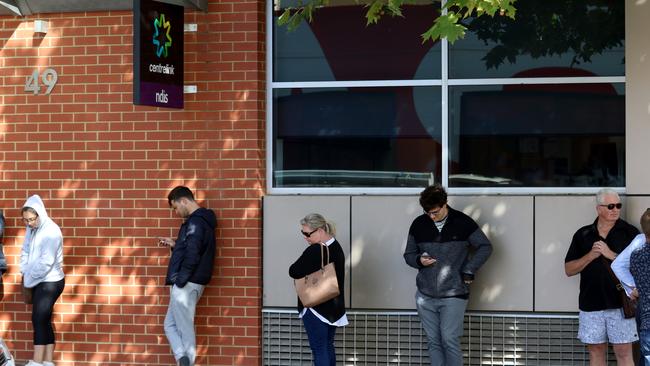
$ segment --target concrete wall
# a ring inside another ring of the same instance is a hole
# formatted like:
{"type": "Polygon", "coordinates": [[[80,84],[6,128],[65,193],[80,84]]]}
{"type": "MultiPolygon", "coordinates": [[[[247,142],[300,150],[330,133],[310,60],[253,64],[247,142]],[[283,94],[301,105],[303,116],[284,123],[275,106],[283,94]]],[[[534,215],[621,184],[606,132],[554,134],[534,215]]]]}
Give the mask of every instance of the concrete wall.
{"type": "Polygon", "coordinates": [[[650,95],[648,91],[650,86],[650,42],[648,42],[648,35],[650,31],[650,1],[626,1],[626,35],[626,50],[625,54],[626,72],[626,190],[628,194],[650,194],[650,174],[647,157],[650,150],[650,95]]]}
{"type": "MultiPolygon", "coordinates": [[[[336,223],[339,230],[337,237],[347,252],[346,268],[346,300],[349,308],[364,309],[414,309],[415,270],[406,265],[402,256],[410,222],[422,212],[416,196],[267,196],[264,200],[264,307],[293,307],[296,303],[292,282],[287,273],[288,268],[304,249],[304,239],[300,236],[298,220],[311,211],[319,212],[336,223]]],[[[564,258],[573,235],[578,228],[591,223],[596,217],[594,196],[512,196],[496,195],[492,196],[450,196],[450,205],[470,215],[490,238],[494,247],[493,255],[479,272],[471,288],[469,310],[566,312],[577,311],[578,275],[568,279],[564,272],[564,258]]],[[[622,215],[629,213],[630,222],[636,225],[641,213],[650,202],[650,198],[622,197],[625,208],[622,215]]]]}

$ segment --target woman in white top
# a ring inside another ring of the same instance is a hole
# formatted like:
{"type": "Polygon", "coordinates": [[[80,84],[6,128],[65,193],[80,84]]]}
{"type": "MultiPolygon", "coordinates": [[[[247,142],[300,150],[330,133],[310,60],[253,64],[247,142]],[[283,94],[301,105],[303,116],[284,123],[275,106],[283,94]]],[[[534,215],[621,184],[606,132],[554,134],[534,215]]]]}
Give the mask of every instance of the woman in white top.
{"type": "Polygon", "coordinates": [[[52,315],[54,304],[63,291],[65,284],[63,268],[62,235],[59,226],[50,219],[46,211],[42,199],[37,195],[33,195],[27,199],[22,209],[22,219],[26,226],[26,232],[21,252],[20,267],[24,286],[32,289],[32,320],[34,336],[34,347],[33,358],[25,366],[53,366],[53,357],[55,338],[52,323],[52,315]]]}

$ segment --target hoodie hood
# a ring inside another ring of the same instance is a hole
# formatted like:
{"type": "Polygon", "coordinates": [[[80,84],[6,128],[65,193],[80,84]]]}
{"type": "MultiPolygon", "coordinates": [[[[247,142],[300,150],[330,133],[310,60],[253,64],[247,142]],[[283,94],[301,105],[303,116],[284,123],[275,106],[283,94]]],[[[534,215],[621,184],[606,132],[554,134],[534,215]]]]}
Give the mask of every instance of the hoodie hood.
{"type": "Polygon", "coordinates": [[[28,198],[22,208],[29,207],[35,210],[42,221],[43,222],[49,219],[49,217],[45,209],[43,201],[39,195],[33,195],[28,198]]]}
{"type": "Polygon", "coordinates": [[[39,226],[34,228],[28,227],[25,232],[20,261],[20,270],[23,275],[24,287],[32,288],[42,282],[57,282],[64,278],[63,265],[62,234],[59,227],[48,215],[45,209],[42,199],[37,194],[29,197],[23,206],[32,208],[38,214],[39,220],[39,226]]]}
{"type": "Polygon", "coordinates": [[[194,211],[190,216],[190,217],[195,216],[197,216],[203,219],[210,227],[213,231],[216,227],[216,215],[213,210],[204,208],[200,207],[194,211]]]}

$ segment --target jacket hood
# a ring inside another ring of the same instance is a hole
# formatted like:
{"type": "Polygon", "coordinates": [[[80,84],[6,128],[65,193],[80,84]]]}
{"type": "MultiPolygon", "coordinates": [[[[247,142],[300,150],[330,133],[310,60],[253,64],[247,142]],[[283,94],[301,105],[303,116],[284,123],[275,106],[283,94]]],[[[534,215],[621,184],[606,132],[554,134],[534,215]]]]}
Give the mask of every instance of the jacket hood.
{"type": "Polygon", "coordinates": [[[42,221],[49,219],[49,217],[45,209],[44,204],[42,200],[39,195],[33,195],[28,198],[22,208],[26,207],[30,207],[36,211],[39,217],[42,221]]]}
{"type": "Polygon", "coordinates": [[[213,210],[204,208],[200,207],[194,211],[190,216],[191,217],[195,216],[200,217],[214,230],[216,227],[216,215],[213,210]]]}

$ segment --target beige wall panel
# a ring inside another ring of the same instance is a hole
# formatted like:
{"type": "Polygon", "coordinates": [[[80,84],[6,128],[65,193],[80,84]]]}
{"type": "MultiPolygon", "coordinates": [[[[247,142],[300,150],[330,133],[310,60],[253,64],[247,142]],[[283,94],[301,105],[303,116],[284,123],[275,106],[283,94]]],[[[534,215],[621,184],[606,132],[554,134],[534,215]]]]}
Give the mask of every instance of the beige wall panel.
{"type": "MultiPolygon", "coordinates": [[[[352,198],[352,305],[356,308],[414,309],[415,278],[417,271],[406,265],[402,256],[406,243],[408,229],[412,220],[422,212],[417,196],[387,197],[364,196],[352,198]]],[[[473,285],[469,309],[474,310],[514,310],[521,311],[532,310],[532,239],[532,197],[477,197],[459,196],[450,198],[450,204],[473,217],[487,234],[494,246],[494,253],[479,272],[473,285]]]]}
{"type": "Polygon", "coordinates": [[[531,286],[533,279],[533,198],[526,196],[454,196],[449,199],[451,206],[466,213],[476,221],[491,241],[493,246],[493,251],[492,255],[476,275],[476,279],[471,286],[471,292],[468,310],[519,311],[533,311],[533,291],[531,286]]]}
{"type": "Polygon", "coordinates": [[[650,83],[650,42],[648,42],[648,34],[650,34],[650,1],[625,1],[625,41],[626,85],[626,190],[627,194],[650,194],[650,171],[647,167],[647,157],[650,150],[649,144],[650,140],[650,94],[648,90],[650,83]]]}
{"type": "Polygon", "coordinates": [[[650,207],[650,196],[629,196],[622,199],[625,204],[624,211],[628,222],[636,227],[641,231],[640,222],[640,218],[643,213],[650,207]]]}
{"type": "Polygon", "coordinates": [[[306,242],[300,232],[299,220],[309,213],[316,212],[322,214],[336,225],[337,233],[336,237],[342,246],[346,256],[346,306],[349,306],[349,276],[350,200],[349,196],[265,196],[263,218],[264,222],[263,239],[263,306],[296,306],[296,296],[292,280],[288,275],[288,268],[300,255],[305,248],[306,242]]]}
{"type": "Polygon", "coordinates": [[[409,227],[414,218],[423,213],[418,201],[418,196],[354,196],[352,200],[352,233],[351,268],[352,272],[351,285],[352,290],[351,305],[355,308],[384,309],[414,309],[415,279],[417,271],[406,264],[403,257],[409,227]]]}
{"type": "Polygon", "coordinates": [[[578,311],[579,275],[567,277],[564,270],[564,259],[574,234],[580,227],[592,223],[596,217],[595,197],[591,195],[586,196],[536,196],[535,208],[535,311],[578,311]]]}

